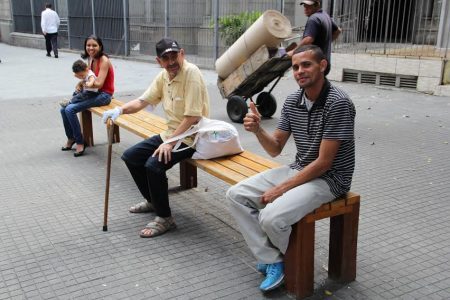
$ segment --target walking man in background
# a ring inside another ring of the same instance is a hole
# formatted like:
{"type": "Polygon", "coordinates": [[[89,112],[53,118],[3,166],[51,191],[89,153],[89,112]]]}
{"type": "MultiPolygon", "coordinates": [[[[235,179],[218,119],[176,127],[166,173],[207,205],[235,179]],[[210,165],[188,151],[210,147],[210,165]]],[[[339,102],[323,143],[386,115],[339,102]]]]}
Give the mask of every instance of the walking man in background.
{"type": "Polygon", "coordinates": [[[51,3],[46,3],[45,7],[46,9],[42,11],[41,18],[41,28],[45,38],[46,45],[47,57],[51,57],[50,53],[53,49],[54,57],[58,59],[58,51],[57,46],[58,48],[57,42],[58,30],[60,23],[60,19],[58,15],[55,11],[51,9],[52,7],[51,3]]]}
{"type": "MultiPolygon", "coordinates": [[[[304,6],[304,13],[308,18],[304,32],[303,37],[298,46],[308,45],[312,44],[320,47],[325,55],[328,62],[327,68],[325,71],[325,76],[329,73],[331,66],[331,42],[336,40],[342,31],[330,17],[327,13],[322,10],[320,0],[306,0],[299,3],[304,6]]],[[[291,57],[294,51],[288,53],[291,57]]]]}

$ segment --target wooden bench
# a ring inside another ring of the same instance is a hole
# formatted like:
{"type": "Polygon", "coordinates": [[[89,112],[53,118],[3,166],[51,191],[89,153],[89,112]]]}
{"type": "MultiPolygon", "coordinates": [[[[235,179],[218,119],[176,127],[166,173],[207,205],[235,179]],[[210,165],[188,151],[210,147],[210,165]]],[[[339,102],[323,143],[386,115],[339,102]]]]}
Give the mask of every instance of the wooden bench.
{"type": "MultiPolygon", "coordinates": [[[[349,282],[354,280],[356,276],[356,265],[357,241],[360,195],[350,192],[343,197],[321,206],[294,225],[288,249],[285,256],[285,280],[287,291],[301,298],[312,295],[314,288],[314,255],[315,221],[330,217],[329,261],[328,268],[329,277],[340,282],[349,282]]],[[[268,169],[281,165],[251,152],[245,151],[237,155],[207,160],[186,160],[180,163],[180,184],[183,189],[189,189],[197,186],[197,167],[210,174],[230,184],[234,184],[246,178],[268,169]]],[[[143,138],[147,138],[161,132],[167,128],[164,119],[160,117],[145,111],[141,111],[134,114],[120,116],[114,123],[114,142],[120,142],[119,128],[125,129],[143,138]]],[[[125,104],[114,99],[109,106],[95,107],[81,113],[81,124],[86,143],[90,146],[94,146],[92,120],[92,113],[102,117],[104,111],[125,104]]]]}

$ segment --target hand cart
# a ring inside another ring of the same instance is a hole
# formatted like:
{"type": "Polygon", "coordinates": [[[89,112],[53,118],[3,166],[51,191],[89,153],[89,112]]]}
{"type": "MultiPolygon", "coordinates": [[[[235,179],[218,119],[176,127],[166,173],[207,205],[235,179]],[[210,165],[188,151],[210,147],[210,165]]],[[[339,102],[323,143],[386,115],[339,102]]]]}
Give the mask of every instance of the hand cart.
{"type": "Polygon", "coordinates": [[[251,100],[254,95],[259,93],[256,99],[256,105],[262,117],[270,117],[276,112],[277,106],[275,98],[271,93],[284,74],[291,66],[291,57],[284,54],[280,56],[280,52],[276,48],[274,53],[265,46],[262,46],[246,61],[237,69],[230,74],[226,79],[219,78],[217,83],[222,96],[228,100],[227,105],[227,112],[229,117],[233,122],[242,123],[245,116],[248,111],[247,99],[251,100]],[[277,79],[271,87],[268,92],[262,90],[275,79],[277,79]]]}

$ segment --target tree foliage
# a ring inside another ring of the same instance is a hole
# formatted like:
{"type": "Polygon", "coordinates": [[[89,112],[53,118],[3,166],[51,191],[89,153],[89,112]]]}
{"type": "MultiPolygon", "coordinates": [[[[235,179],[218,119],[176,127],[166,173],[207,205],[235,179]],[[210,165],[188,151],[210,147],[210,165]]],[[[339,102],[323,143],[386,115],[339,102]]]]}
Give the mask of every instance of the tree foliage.
{"type": "Polygon", "coordinates": [[[219,30],[221,38],[223,39],[226,46],[231,46],[256,20],[260,17],[262,13],[258,11],[253,11],[251,12],[243,12],[237,15],[232,15],[224,16],[219,18],[219,30]]]}

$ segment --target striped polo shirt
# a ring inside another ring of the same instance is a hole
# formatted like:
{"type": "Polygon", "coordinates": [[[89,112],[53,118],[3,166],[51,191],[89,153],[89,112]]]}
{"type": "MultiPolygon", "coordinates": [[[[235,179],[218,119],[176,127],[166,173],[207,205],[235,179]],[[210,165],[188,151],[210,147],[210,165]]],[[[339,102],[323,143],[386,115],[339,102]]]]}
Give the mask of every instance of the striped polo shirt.
{"type": "Polygon", "coordinates": [[[351,184],[355,163],[355,149],[354,134],[355,108],[349,97],[345,92],[331,84],[326,80],[318,99],[314,102],[309,112],[305,103],[304,90],[300,89],[287,97],[282,109],[280,119],[277,128],[280,130],[290,132],[293,136],[297,150],[295,161],[288,166],[294,169],[301,170],[306,166],[318,158],[320,146],[322,139],[337,140],[341,141],[340,147],[333,162],[332,167],[320,177],[326,181],[330,187],[331,192],[337,197],[349,191],[351,184]]]}

